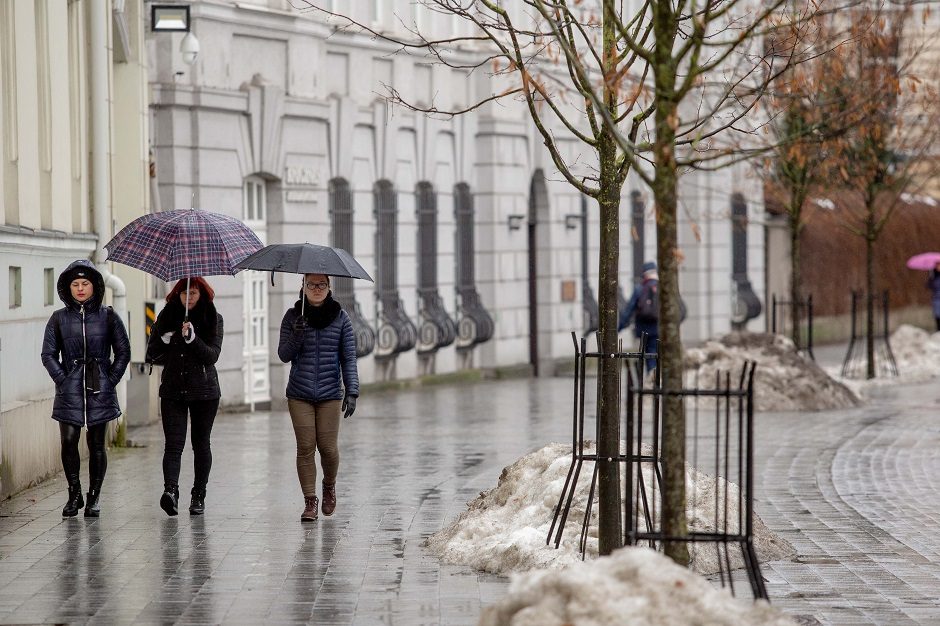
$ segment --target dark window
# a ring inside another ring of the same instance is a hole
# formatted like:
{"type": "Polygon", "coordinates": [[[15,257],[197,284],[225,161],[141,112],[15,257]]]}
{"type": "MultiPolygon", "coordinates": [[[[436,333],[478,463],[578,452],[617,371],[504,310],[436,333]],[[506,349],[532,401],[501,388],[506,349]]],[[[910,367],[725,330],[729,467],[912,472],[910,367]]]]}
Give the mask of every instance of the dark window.
{"type": "Polygon", "coordinates": [[[445,310],[438,288],[437,266],[438,262],[437,231],[437,195],[432,185],[427,182],[419,182],[416,188],[416,197],[418,264],[419,326],[417,350],[422,354],[431,353],[454,342],[456,335],[456,325],[445,310]]]}
{"type": "MultiPolygon", "coordinates": [[[[331,222],[331,245],[345,250],[354,256],[354,215],[352,193],[348,182],[341,178],[335,178],[329,181],[329,206],[331,222]]],[[[350,318],[356,338],[357,356],[362,357],[371,353],[375,344],[374,332],[368,325],[362,315],[360,306],[355,297],[352,278],[335,277],[332,281],[334,298],[343,306],[350,318]]]]}
{"type": "Polygon", "coordinates": [[[454,193],[456,232],[456,286],[459,299],[459,310],[457,328],[457,350],[467,350],[490,339],[493,335],[494,325],[492,318],[483,306],[475,285],[475,220],[474,199],[469,186],[462,182],[455,186],[454,193]]]}
{"type": "Polygon", "coordinates": [[[381,180],[374,187],[376,223],[377,287],[380,297],[392,294],[397,292],[397,220],[398,214],[397,197],[391,181],[381,180]]]}
{"type": "Polygon", "coordinates": [[[376,353],[376,359],[387,359],[397,354],[411,349],[415,346],[417,330],[405,312],[398,292],[397,271],[397,237],[398,221],[397,194],[391,182],[383,179],[374,185],[374,206],[376,225],[376,286],[380,306],[376,353]]]}
{"type": "Polygon", "coordinates": [[[436,290],[438,285],[437,274],[437,196],[431,184],[426,182],[422,182],[417,185],[416,193],[418,238],[418,285],[419,293],[428,290],[436,290]]]}

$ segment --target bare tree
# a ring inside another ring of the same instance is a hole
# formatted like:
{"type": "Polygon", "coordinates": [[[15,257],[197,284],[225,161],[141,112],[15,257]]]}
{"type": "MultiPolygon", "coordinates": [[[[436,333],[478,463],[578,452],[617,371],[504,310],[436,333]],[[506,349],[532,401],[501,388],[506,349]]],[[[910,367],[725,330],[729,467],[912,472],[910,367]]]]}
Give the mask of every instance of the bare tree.
{"type": "MultiPolygon", "coordinates": [[[[656,206],[657,256],[660,268],[660,353],[664,382],[664,495],[663,530],[669,538],[686,537],[685,456],[685,416],[680,398],[673,393],[682,386],[682,348],[679,326],[677,215],[677,185],[682,169],[722,167],[749,156],[739,140],[751,138],[766,120],[750,121],[767,84],[797,57],[765,53],[761,43],[766,31],[786,21],[798,38],[801,23],[812,9],[777,15],[785,0],[757,3],[752,0],[640,0],[632,10],[616,0],[513,0],[420,0],[427,9],[458,18],[472,27],[466,37],[447,33],[435,37],[403,19],[404,37],[378,30],[358,19],[306,4],[346,26],[398,45],[403,52],[432,55],[438,63],[470,70],[491,70],[507,87],[457,112],[409,102],[392,88],[391,100],[420,112],[454,116],[493,101],[511,98],[522,100],[557,169],[572,187],[597,200],[600,219],[599,302],[599,341],[602,354],[616,353],[620,196],[628,172],[635,172],[652,188],[656,206]],[[567,162],[558,147],[556,132],[563,132],[581,142],[597,159],[587,172],[567,162]],[[719,142],[726,135],[738,135],[737,141],[719,142]]],[[[621,545],[619,456],[618,370],[613,358],[600,361],[598,406],[599,552],[605,555],[621,545]]],[[[688,564],[688,549],[683,541],[666,541],[666,553],[679,563],[688,564]]]]}
{"type": "MultiPolygon", "coordinates": [[[[432,55],[436,62],[462,70],[488,72],[503,88],[458,111],[409,101],[393,86],[387,86],[391,101],[417,112],[447,116],[463,114],[495,101],[514,100],[523,103],[557,170],[572,187],[597,201],[600,225],[598,342],[602,353],[609,356],[617,351],[620,197],[627,176],[638,160],[633,144],[643,121],[651,115],[651,109],[640,105],[646,63],[622,44],[622,31],[640,43],[649,40],[652,27],[626,15],[612,2],[605,2],[601,11],[592,11],[576,3],[523,0],[512,4],[491,0],[423,0],[427,9],[456,17],[472,27],[466,37],[448,33],[437,38],[402,19],[403,35],[377,30],[350,15],[339,15],[308,2],[309,6],[348,27],[398,45],[403,53],[432,55]],[[568,161],[559,146],[561,138],[578,140],[594,158],[591,166],[568,161]],[[614,129],[624,127],[625,142],[618,142],[614,129]]],[[[606,555],[622,545],[619,463],[619,366],[613,357],[600,360],[598,404],[599,552],[606,555]]]]}

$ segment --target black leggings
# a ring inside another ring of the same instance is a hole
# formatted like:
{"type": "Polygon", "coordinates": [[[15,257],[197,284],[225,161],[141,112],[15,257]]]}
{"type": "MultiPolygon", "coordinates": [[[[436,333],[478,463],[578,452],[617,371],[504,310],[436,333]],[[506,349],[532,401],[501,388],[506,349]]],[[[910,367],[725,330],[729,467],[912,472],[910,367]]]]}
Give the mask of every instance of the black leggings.
{"type": "Polygon", "coordinates": [[[187,411],[192,422],[191,440],[194,454],[194,488],[204,490],[207,484],[212,462],[210,442],[210,434],[219,405],[219,399],[209,400],[191,401],[162,398],[161,403],[162,420],[165,437],[165,448],[163,462],[164,484],[168,486],[177,486],[181,469],[181,456],[185,446],[187,426],[187,411]]]}
{"type": "MultiPolygon", "coordinates": [[[[100,490],[107,468],[107,459],[105,447],[105,438],[107,427],[107,422],[88,427],[86,438],[89,454],[89,467],[90,489],[96,491],[100,490]]],[[[82,427],[60,422],[61,458],[67,481],[71,485],[78,484],[80,480],[80,457],[78,448],[82,427]]]]}

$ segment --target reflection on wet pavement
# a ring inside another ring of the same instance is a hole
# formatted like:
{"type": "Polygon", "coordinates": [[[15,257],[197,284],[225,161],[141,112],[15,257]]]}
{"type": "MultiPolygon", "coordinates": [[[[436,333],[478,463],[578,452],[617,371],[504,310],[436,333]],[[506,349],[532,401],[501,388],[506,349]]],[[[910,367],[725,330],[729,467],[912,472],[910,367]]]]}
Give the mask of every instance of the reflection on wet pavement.
{"type": "Polygon", "coordinates": [[[287,413],[221,414],[213,433],[214,464],[203,518],[187,515],[192,451],[184,455],[179,518],[169,518],[160,510],[162,434],[158,426],[132,431],[131,437],[148,448],[111,451],[99,521],[60,518],[66,490],[61,475],[6,502],[0,520],[0,619],[3,623],[80,622],[91,618],[106,623],[241,623],[268,622],[332,624],[475,624],[482,606],[503,596],[508,580],[437,562],[423,552],[422,541],[458,515],[478,492],[494,485],[503,467],[547,442],[568,439],[571,389],[567,379],[501,381],[365,394],[354,417],[342,422],[337,512],[309,526],[298,522],[303,506],[294,464],[295,443],[287,413]]]}

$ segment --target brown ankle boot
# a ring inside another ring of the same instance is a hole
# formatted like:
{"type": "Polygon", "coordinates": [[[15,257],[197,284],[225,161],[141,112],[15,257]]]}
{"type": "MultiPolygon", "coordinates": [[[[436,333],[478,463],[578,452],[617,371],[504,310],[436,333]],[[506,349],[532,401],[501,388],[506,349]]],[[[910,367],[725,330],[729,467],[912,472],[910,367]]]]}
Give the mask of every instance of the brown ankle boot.
{"type": "Polygon", "coordinates": [[[336,505],[336,499],[335,484],[328,484],[324,482],[322,484],[322,511],[325,516],[330,516],[334,513],[336,505]]]}
{"type": "Polygon", "coordinates": [[[319,502],[316,496],[305,497],[305,508],[301,516],[301,521],[316,521],[318,518],[318,506],[319,502]]]}

